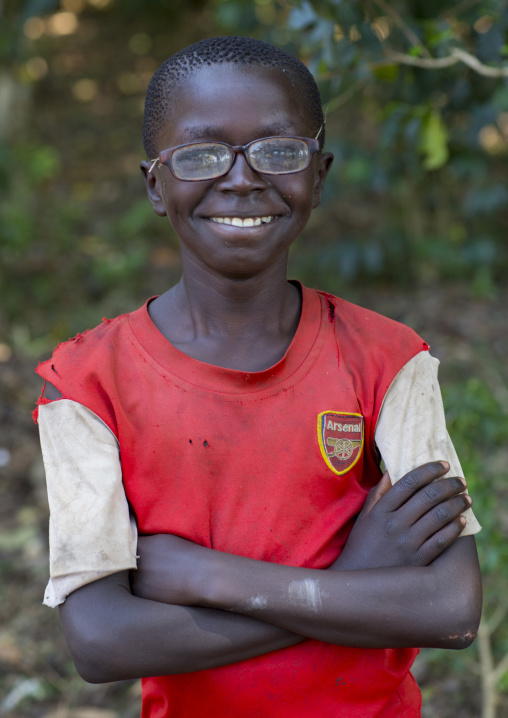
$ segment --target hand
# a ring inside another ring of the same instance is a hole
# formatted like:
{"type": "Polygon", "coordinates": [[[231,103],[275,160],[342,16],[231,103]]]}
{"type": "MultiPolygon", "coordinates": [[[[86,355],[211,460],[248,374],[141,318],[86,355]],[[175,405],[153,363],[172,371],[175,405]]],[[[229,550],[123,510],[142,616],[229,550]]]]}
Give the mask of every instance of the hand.
{"type": "Polygon", "coordinates": [[[177,536],[169,534],[138,536],[138,568],[130,573],[131,590],[135,596],[168,604],[192,606],[199,605],[200,599],[200,587],[205,588],[207,583],[206,572],[214,553],[209,549],[177,536]]]}
{"type": "Polygon", "coordinates": [[[429,564],[448,548],[459,536],[465,524],[465,520],[460,514],[472,505],[470,497],[462,493],[467,485],[463,479],[454,476],[433,482],[448,471],[449,465],[445,462],[430,462],[411,471],[392,487],[388,472],[382,478],[379,484],[371,491],[347,541],[341,556],[331,565],[333,569],[348,570],[408,566],[424,566],[429,564]]]}

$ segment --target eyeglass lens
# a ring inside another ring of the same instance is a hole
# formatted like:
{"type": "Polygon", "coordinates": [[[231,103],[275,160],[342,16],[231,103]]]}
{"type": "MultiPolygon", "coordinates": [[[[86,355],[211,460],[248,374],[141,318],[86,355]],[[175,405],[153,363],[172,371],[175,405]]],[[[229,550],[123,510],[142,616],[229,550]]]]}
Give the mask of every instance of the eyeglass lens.
{"type": "MultiPolygon", "coordinates": [[[[234,158],[234,151],[226,145],[219,143],[197,143],[179,148],[174,151],[171,158],[172,170],[177,178],[187,180],[211,179],[227,173],[232,165],[234,158]]],[[[281,174],[297,172],[305,169],[308,164],[310,156],[309,149],[305,141],[294,138],[267,138],[250,144],[246,152],[249,163],[254,170],[267,174],[281,174]]]]}

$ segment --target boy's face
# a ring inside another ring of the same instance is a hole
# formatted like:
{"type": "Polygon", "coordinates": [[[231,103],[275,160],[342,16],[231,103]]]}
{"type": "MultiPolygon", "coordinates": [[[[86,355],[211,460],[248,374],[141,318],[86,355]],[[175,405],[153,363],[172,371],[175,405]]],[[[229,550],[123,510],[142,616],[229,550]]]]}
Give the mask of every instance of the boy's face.
{"type": "MultiPolygon", "coordinates": [[[[281,175],[260,174],[250,168],[243,155],[239,154],[229,172],[220,178],[195,182],[177,180],[166,166],[157,166],[148,174],[149,163],[142,163],[150,198],[157,215],[167,215],[180,240],[184,262],[189,257],[219,274],[244,277],[255,274],[276,262],[286,262],[287,251],[307,222],[312,209],[319,204],[324,181],[332,160],[332,154],[314,154],[308,168],[295,174],[281,175]],[[273,218],[258,225],[239,227],[217,221],[224,218],[273,218]]],[[[233,145],[244,145],[256,139],[276,135],[314,137],[317,131],[302,112],[298,94],[280,74],[265,68],[227,64],[200,69],[183,80],[174,100],[174,109],[159,140],[158,150],[198,141],[221,141],[233,145]]]]}

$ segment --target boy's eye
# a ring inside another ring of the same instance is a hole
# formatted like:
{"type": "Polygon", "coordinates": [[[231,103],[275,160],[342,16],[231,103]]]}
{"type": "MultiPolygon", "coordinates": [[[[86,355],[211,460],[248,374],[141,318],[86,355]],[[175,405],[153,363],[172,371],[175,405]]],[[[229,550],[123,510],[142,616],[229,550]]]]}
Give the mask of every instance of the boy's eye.
{"type": "Polygon", "coordinates": [[[300,169],[306,164],[308,157],[308,148],[305,142],[298,140],[289,138],[281,143],[280,139],[272,141],[265,141],[253,145],[250,149],[249,156],[252,163],[259,171],[278,172],[286,172],[296,171],[300,169]]]}
{"type": "Polygon", "coordinates": [[[188,179],[199,179],[211,172],[214,174],[224,171],[228,168],[231,160],[231,151],[224,145],[203,144],[186,147],[177,150],[173,153],[172,160],[173,169],[176,175],[188,179]]]}
{"type": "Polygon", "coordinates": [[[173,162],[180,164],[192,164],[199,163],[208,166],[216,164],[220,164],[226,160],[230,159],[231,154],[228,148],[218,145],[214,146],[206,147],[184,148],[174,153],[173,158],[173,162]]]}

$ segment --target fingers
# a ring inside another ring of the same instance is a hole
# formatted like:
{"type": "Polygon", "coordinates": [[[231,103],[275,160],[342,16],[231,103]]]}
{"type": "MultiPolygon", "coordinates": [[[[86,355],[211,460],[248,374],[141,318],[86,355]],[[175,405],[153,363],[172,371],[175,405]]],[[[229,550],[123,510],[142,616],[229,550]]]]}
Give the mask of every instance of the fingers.
{"type": "Polygon", "coordinates": [[[370,490],[362,510],[362,513],[368,513],[378,502],[392,487],[391,480],[388,472],[385,472],[377,485],[370,490]]]}
{"type": "Polygon", "coordinates": [[[444,517],[448,516],[447,521],[443,521],[440,525],[441,526],[448,522],[458,515],[464,510],[463,505],[460,511],[450,514],[448,508],[448,501],[459,494],[463,493],[466,487],[465,481],[459,477],[448,477],[423,487],[407,500],[405,504],[399,509],[399,514],[408,526],[413,525],[424,516],[435,516],[437,512],[441,512],[444,517]]]}
{"type": "Polygon", "coordinates": [[[461,514],[471,506],[472,502],[471,498],[465,494],[460,494],[441,503],[423,515],[423,517],[413,525],[412,532],[418,542],[423,546],[428,539],[436,534],[442,529],[458,519],[460,524],[461,514]]]}
{"type": "Polygon", "coordinates": [[[432,535],[421,547],[418,553],[418,565],[428,565],[444,552],[448,548],[453,544],[460,535],[466,523],[465,517],[460,516],[432,535]]]}
{"type": "Polygon", "coordinates": [[[399,480],[383,498],[383,509],[387,511],[394,511],[398,509],[410,499],[417,492],[422,488],[430,484],[435,480],[446,474],[449,469],[449,464],[444,461],[435,461],[420,466],[407,473],[404,477],[399,480]]]}

